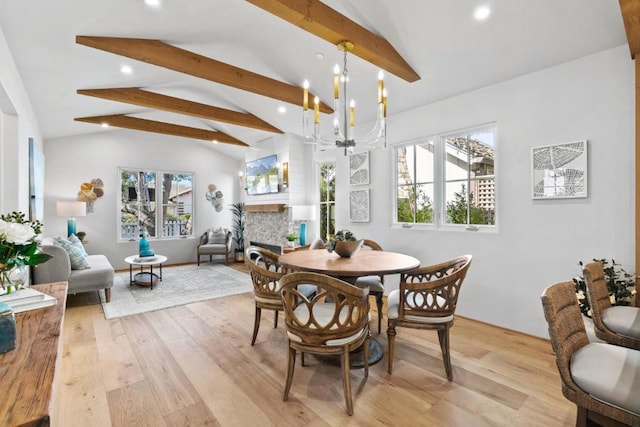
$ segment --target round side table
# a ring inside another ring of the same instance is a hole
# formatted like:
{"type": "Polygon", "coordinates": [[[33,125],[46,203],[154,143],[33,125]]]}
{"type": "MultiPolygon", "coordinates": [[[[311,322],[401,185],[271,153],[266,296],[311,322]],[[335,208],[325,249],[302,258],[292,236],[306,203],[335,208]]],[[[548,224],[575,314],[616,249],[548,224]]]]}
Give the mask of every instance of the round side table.
{"type": "Polygon", "coordinates": [[[130,270],[130,285],[148,286],[152,289],[155,284],[162,280],[162,264],[167,261],[167,256],[157,254],[150,257],[141,257],[138,255],[132,255],[125,258],[124,261],[129,264],[130,270]],[[140,271],[134,275],[133,270],[133,266],[140,267],[140,271]],[[154,266],[159,267],[159,274],[153,272],[154,266]],[[149,267],[149,271],[144,271],[145,267],[149,267]]]}

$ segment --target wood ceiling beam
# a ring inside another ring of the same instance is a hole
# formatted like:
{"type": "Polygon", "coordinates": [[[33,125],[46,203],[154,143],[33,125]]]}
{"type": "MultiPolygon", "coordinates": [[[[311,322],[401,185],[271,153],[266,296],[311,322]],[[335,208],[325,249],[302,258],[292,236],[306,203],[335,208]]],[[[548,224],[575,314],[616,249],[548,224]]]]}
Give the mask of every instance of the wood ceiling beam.
{"type": "Polygon", "coordinates": [[[640,2],[637,0],[619,0],[620,7],[631,56],[635,59],[636,55],[640,50],[640,2]]]}
{"type": "Polygon", "coordinates": [[[268,123],[249,113],[243,113],[169,96],[146,91],[139,88],[108,88],[104,89],[83,89],[77,90],[78,94],[86,95],[145,107],[207,119],[260,130],[282,134],[283,132],[268,123]]]}
{"type": "Polygon", "coordinates": [[[129,129],[183,137],[202,140],[211,141],[215,140],[221,143],[224,143],[241,146],[249,146],[249,145],[227,134],[220,132],[155,121],[151,120],[138,118],[125,115],[107,115],[103,116],[99,116],[75,118],[76,121],[98,124],[101,125],[105,123],[111,126],[129,129]]]}
{"type": "Polygon", "coordinates": [[[250,3],[267,11],[337,46],[341,42],[348,40],[355,44],[352,53],[409,82],[418,81],[420,77],[387,40],[371,32],[318,0],[246,0],[250,3]]]}
{"type": "MultiPolygon", "coordinates": [[[[296,105],[301,105],[303,97],[303,88],[283,82],[194,53],[168,44],[158,40],[148,39],[88,36],[76,36],[76,43],[148,63],[218,83],[247,91],[296,105]]],[[[333,109],[321,102],[320,111],[327,113],[333,113],[333,109]]],[[[312,99],[316,95],[308,94],[312,99]]]]}

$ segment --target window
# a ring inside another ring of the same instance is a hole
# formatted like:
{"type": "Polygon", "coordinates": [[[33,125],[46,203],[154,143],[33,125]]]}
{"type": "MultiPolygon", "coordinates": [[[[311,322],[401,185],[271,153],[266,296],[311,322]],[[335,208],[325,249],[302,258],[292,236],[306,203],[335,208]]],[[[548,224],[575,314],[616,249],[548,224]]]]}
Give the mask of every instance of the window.
{"type": "Polygon", "coordinates": [[[167,238],[188,236],[192,235],[193,214],[193,174],[188,173],[166,172],[125,169],[121,168],[119,172],[121,181],[119,239],[135,239],[143,233],[149,238],[167,238]],[[156,200],[161,200],[161,205],[157,205],[156,200]],[[162,224],[159,230],[156,224],[162,224]]]}
{"type": "Polygon", "coordinates": [[[496,197],[495,188],[495,151],[496,145],[495,126],[491,125],[460,132],[440,135],[395,148],[396,170],[396,223],[431,224],[435,226],[452,225],[463,225],[475,230],[477,226],[495,226],[496,197]]]}
{"type": "Polygon", "coordinates": [[[320,187],[320,235],[323,240],[328,241],[334,236],[335,232],[335,162],[322,162],[320,165],[320,177],[319,181],[320,187]]]}

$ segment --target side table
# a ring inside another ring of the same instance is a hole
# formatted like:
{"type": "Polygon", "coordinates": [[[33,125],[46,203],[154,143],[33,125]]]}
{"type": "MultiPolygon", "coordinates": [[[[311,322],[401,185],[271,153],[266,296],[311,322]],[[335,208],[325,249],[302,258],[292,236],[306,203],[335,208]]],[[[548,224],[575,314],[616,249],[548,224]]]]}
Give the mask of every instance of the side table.
{"type": "Polygon", "coordinates": [[[150,257],[139,257],[139,255],[132,255],[125,258],[124,261],[130,265],[130,285],[136,284],[142,286],[149,286],[152,290],[154,285],[158,283],[158,281],[162,281],[162,264],[167,261],[167,256],[157,254],[150,257]],[[140,266],[140,271],[134,275],[133,270],[134,266],[140,266]],[[155,274],[153,270],[154,266],[159,266],[159,274],[155,274]],[[149,267],[149,271],[144,271],[144,267],[149,267]]]}

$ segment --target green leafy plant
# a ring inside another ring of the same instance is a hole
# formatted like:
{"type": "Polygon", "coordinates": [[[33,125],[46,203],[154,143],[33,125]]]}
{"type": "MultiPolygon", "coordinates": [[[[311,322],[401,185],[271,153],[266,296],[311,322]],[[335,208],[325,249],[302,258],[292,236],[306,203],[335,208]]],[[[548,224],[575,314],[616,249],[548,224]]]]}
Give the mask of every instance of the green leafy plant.
{"type": "Polygon", "coordinates": [[[293,242],[297,239],[297,235],[294,233],[288,233],[285,237],[289,242],[293,242]]]}
{"type": "Polygon", "coordinates": [[[241,202],[237,202],[230,205],[233,214],[232,227],[233,236],[231,237],[236,245],[236,252],[244,252],[244,236],[245,222],[244,207],[245,203],[241,202]]]}
{"type": "Polygon", "coordinates": [[[337,241],[355,241],[357,240],[355,236],[351,231],[347,230],[339,230],[326,246],[326,247],[329,252],[333,252],[337,241]]]}
{"type": "MultiPolygon", "coordinates": [[[[627,306],[631,304],[632,296],[636,294],[635,285],[635,276],[627,272],[612,258],[610,262],[605,259],[593,259],[593,261],[600,262],[603,266],[605,280],[606,280],[612,305],[620,305],[627,306]]],[[[591,308],[586,293],[586,285],[583,276],[576,276],[573,279],[581,312],[586,316],[591,317],[591,308]]],[[[579,261],[580,268],[584,265],[582,261],[579,261]]]]}

